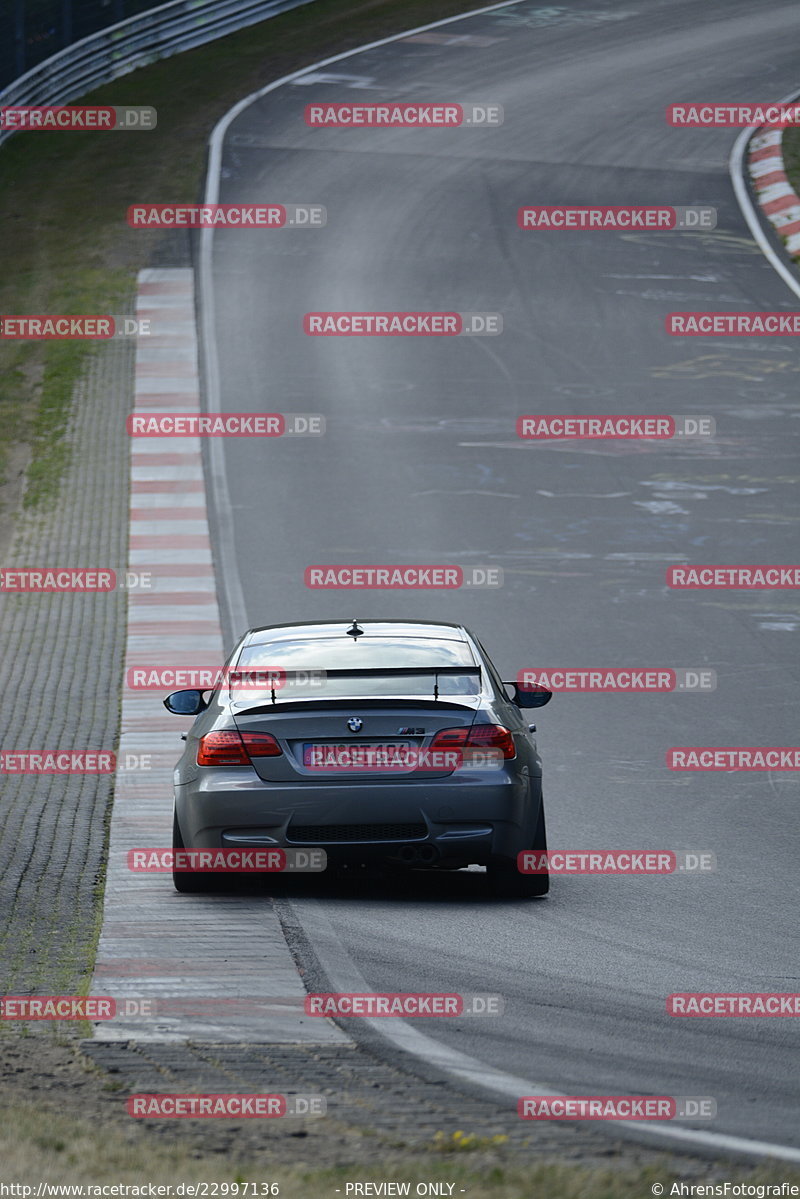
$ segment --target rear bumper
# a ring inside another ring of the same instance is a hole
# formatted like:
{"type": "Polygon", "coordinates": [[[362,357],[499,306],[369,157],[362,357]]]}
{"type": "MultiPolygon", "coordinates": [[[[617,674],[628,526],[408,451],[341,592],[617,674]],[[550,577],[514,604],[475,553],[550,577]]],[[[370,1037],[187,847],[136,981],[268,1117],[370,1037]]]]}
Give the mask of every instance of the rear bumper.
{"type": "Polygon", "coordinates": [[[541,798],[541,778],[529,778],[526,772],[501,770],[461,771],[446,778],[412,783],[393,780],[352,785],[311,782],[267,785],[252,771],[237,769],[202,772],[199,778],[175,787],[176,811],[185,846],[192,848],[243,848],[317,846],[324,848],[331,862],[391,860],[406,865],[434,865],[438,863],[485,864],[494,858],[515,856],[519,850],[530,847],[541,798]]]}

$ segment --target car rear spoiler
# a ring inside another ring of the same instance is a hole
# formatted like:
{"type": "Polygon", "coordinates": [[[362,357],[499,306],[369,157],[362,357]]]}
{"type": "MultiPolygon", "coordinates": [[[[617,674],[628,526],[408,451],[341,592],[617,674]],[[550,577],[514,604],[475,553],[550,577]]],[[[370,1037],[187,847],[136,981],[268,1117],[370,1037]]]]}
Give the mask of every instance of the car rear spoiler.
{"type": "MultiPolygon", "coordinates": [[[[480,666],[463,667],[459,666],[442,666],[443,667],[346,668],[327,670],[280,671],[281,677],[287,681],[301,677],[304,681],[315,674],[324,675],[325,680],[344,678],[387,678],[417,676],[433,676],[433,700],[439,700],[439,677],[473,676],[480,680],[482,671],[480,666]]],[[[276,704],[276,688],[271,686],[271,703],[276,704]]],[[[243,714],[254,709],[244,709],[243,714]]],[[[235,669],[232,674],[238,673],[235,669]]],[[[247,673],[243,670],[239,673],[247,673]]]]}

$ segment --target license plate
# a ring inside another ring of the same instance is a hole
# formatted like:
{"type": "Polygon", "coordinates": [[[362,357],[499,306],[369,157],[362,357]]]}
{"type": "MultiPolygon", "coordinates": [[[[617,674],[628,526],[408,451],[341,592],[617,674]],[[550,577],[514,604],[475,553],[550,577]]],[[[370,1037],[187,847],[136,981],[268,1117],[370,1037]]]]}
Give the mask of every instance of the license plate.
{"type": "Polygon", "coordinates": [[[358,743],[304,743],[302,760],[305,767],[316,769],[345,770],[362,770],[413,769],[413,763],[406,760],[408,756],[407,752],[412,743],[405,741],[358,743]]]}

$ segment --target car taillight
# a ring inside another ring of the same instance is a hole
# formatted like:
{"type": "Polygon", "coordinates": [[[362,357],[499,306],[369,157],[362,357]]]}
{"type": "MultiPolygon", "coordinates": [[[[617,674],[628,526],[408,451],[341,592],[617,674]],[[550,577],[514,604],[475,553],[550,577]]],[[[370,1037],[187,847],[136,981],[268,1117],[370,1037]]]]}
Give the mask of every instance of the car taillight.
{"type": "Polygon", "coordinates": [[[282,750],[276,738],[269,733],[245,732],[240,734],[249,757],[267,757],[278,756],[282,754],[282,750]]]}
{"type": "Polygon", "coordinates": [[[503,759],[513,759],[516,755],[513,734],[503,726],[491,724],[476,724],[470,727],[464,727],[440,730],[434,737],[430,747],[438,749],[471,747],[485,749],[489,748],[502,751],[503,759]]]}
{"type": "Polygon", "coordinates": [[[471,727],[467,744],[474,747],[498,749],[502,751],[504,759],[514,758],[516,753],[513,736],[509,730],[503,726],[488,724],[476,724],[471,727]]]}
{"type": "Polygon", "coordinates": [[[249,765],[252,757],[277,756],[283,753],[279,744],[271,734],[246,732],[240,735],[237,730],[220,730],[203,735],[198,745],[197,756],[197,764],[201,766],[249,765]]]}
{"type": "Polygon", "coordinates": [[[469,733],[469,728],[466,726],[462,727],[441,730],[436,733],[431,744],[431,748],[444,749],[456,748],[464,746],[467,742],[467,738],[469,733]]]}
{"type": "Polygon", "coordinates": [[[244,745],[239,734],[236,730],[222,730],[205,734],[199,741],[197,753],[197,764],[201,766],[246,765],[250,764],[244,745]]]}

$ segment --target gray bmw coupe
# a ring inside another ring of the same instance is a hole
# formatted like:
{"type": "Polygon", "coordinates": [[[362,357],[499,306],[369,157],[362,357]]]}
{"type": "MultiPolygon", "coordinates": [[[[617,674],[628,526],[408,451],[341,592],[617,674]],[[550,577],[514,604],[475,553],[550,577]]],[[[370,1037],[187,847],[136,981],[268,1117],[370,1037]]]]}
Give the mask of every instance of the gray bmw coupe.
{"type": "MultiPolygon", "coordinates": [[[[538,896],[548,892],[548,873],[524,874],[517,869],[517,855],[524,850],[546,850],[541,757],[521,709],[543,706],[552,696],[546,689],[522,690],[514,683],[504,683],[477,638],[460,625],[418,621],[366,621],[360,623],[303,623],[268,626],[248,631],[234,650],[213,691],[182,690],[163,701],[171,713],[196,716],[175,771],[174,848],[201,849],[325,849],[329,865],[383,864],[400,868],[456,869],[484,865],[495,890],[505,895],[538,896]]],[[[190,892],[213,889],[220,877],[200,871],[174,871],[176,890],[190,892]]]]}

